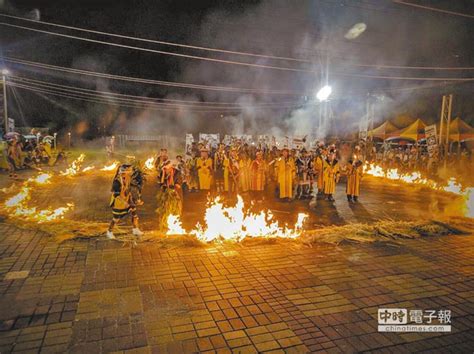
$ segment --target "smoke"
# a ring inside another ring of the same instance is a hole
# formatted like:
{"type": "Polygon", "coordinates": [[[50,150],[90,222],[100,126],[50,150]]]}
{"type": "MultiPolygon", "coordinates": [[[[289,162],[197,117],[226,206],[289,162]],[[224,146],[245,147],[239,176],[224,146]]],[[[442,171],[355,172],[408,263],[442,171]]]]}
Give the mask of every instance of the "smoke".
{"type": "Polygon", "coordinates": [[[13,5],[11,1],[4,0],[0,0],[0,11],[10,14],[27,18],[37,21],[40,21],[41,17],[41,13],[39,9],[35,8],[30,10],[24,10],[20,8],[13,5]]]}
{"type": "Polygon", "coordinates": [[[290,71],[282,71],[233,65],[218,65],[206,62],[188,62],[182,66],[177,80],[202,84],[248,88],[260,91],[273,90],[295,91],[295,95],[270,95],[266,94],[238,95],[221,92],[202,92],[203,100],[231,101],[238,105],[241,111],[237,114],[227,114],[224,119],[210,122],[199,127],[203,130],[239,134],[269,134],[281,136],[314,134],[320,137],[327,135],[331,126],[328,121],[332,108],[325,106],[323,111],[313,95],[329,76],[328,51],[331,36],[336,35],[344,40],[344,35],[354,23],[339,33],[335,34],[330,24],[319,20],[325,15],[313,8],[311,2],[305,2],[303,6],[292,6],[286,1],[265,1],[256,6],[249,7],[243,12],[232,15],[222,9],[209,13],[202,23],[201,28],[192,39],[193,43],[204,44],[214,48],[224,48],[237,51],[302,58],[308,63],[296,63],[284,60],[233,56],[229,59],[249,62],[260,65],[270,65],[286,67],[299,67],[314,71],[314,73],[305,73],[290,71]],[[285,19],[280,22],[275,19],[285,19]]]}
{"type": "Polygon", "coordinates": [[[210,85],[252,88],[258,90],[292,90],[308,94],[285,96],[259,94],[238,96],[222,92],[204,92],[200,94],[203,100],[232,101],[239,105],[241,112],[237,114],[226,114],[224,119],[214,119],[219,115],[211,116],[196,126],[202,131],[230,133],[296,135],[312,134],[319,138],[329,135],[344,135],[358,130],[359,122],[364,119],[367,94],[379,92],[381,88],[394,89],[375,100],[376,123],[405,113],[422,118],[428,123],[436,120],[440,99],[440,90],[397,90],[408,87],[422,88],[428,83],[417,81],[393,81],[357,78],[341,75],[347,73],[371,75],[402,76],[429,76],[444,75],[433,72],[381,69],[378,64],[415,65],[429,65],[436,61],[441,65],[454,65],[451,55],[433,57],[433,53],[439,53],[442,49],[453,50],[468,39],[468,31],[456,31],[458,24],[455,20],[446,21],[434,16],[417,16],[415,20],[407,18],[407,9],[394,7],[390,4],[381,2],[377,4],[357,3],[346,7],[325,1],[316,2],[306,1],[298,2],[298,7],[287,1],[261,1],[258,5],[245,7],[239,14],[219,9],[208,13],[195,35],[188,39],[188,43],[238,51],[295,57],[309,60],[311,63],[296,63],[280,60],[208,54],[219,58],[245,61],[257,64],[300,67],[312,70],[316,73],[302,73],[210,63],[201,61],[185,61],[176,77],[178,81],[210,85]],[[315,102],[314,94],[327,80],[333,88],[333,95],[326,108],[315,102]],[[456,44],[446,42],[442,44],[438,40],[447,40],[450,30],[460,34],[456,44]],[[353,67],[353,63],[375,64],[373,67],[353,67]],[[261,108],[257,106],[272,103],[272,108],[261,108]],[[432,28],[441,29],[433,34],[432,28]]]}
{"type": "MultiPolygon", "coordinates": [[[[411,90],[406,87],[422,87],[430,83],[419,81],[377,80],[346,76],[352,74],[394,76],[448,76],[457,74],[449,72],[391,69],[383,68],[385,64],[410,65],[469,66],[463,50],[470,45],[470,29],[459,18],[429,15],[385,1],[338,2],[328,0],[312,1],[263,0],[240,3],[236,5],[219,5],[206,12],[192,15],[187,29],[182,30],[173,38],[167,21],[161,28],[153,22],[147,26],[144,21],[157,15],[144,8],[136,8],[143,15],[136,22],[124,23],[124,34],[128,25],[131,34],[200,46],[267,55],[298,58],[306,61],[302,62],[186,49],[181,50],[188,54],[260,65],[300,68],[313,72],[287,71],[227,64],[138,53],[139,59],[124,54],[121,61],[115,50],[76,55],[71,67],[93,71],[128,74],[124,68],[144,63],[148,67],[164,65],[169,69],[166,75],[146,77],[200,85],[252,89],[259,93],[241,93],[211,90],[158,89],[151,86],[135,85],[135,90],[146,90],[130,94],[200,102],[204,108],[206,102],[225,103],[227,108],[198,109],[182,104],[178,110],[157,109],[151,105],[145,109],[113,106],[114,100],[107,97],[111,105],[84,104],[80,120],[88,120],[88,134],[128,134],[184,136],[185,133],[262,134],[281,136],[308,135],[321,139],[327,136],[343,136],[358,130],[359,124],[365,117],[368,92],[374,102],[376,123],[400,114],[407,114],[421,118],[427,123],[433,122],[439,114],[442,88],[411,90]],[[319,104],[314,95],[325,84],[331,85],[333,92],[328,103],[319,104]],[[263,93],[270,90],[280,90],[289,93],[282,95],[263,93]],[[354,63],[373,64],[374,66],[353,66],[354,63]],[[374,93],[380,93],[376,99],[374,93]]],[[[100,78],[83,77],[80,86],[106,92],[133,92],[131,86],[100,78]]],[[[460,112],[473,113],[472,104],[467,96],[460,112]]],[[[40,18],[40,12],[33,10],[31,16],[40,18]]],[[[0,0],[0,6],[10,6],[6,0],[0,0]]],[[[137,69],[133,75],[141,76],[141,71],[137,69]]],[[[23,11],[26,16],[32,9],[23,11]]],[[[177,23],[185,23],[181,17],[177,23]]]]}

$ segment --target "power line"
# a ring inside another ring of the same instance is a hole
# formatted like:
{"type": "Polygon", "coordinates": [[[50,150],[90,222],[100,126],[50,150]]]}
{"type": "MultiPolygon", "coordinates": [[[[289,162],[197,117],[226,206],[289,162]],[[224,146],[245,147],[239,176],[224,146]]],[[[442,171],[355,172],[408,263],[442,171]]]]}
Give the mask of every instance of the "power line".
{"type": "Polygon", "coordinates": [[[193,108],[215,110],[240,109],[237,107],[226,107],[204,106],[199,107],[186,105],[172,104],[160,102],[156,102],[147,100],[134,99],[117,97],[108,95],[101,92],[94,93],[86,92],[79,90],[60,88],[51,85],[43,84],[34,84],[20,80],[19,81],[14,80],[8,82],[15,85],[20,85],[34,89],[45,90],[52,93],[59,93],[64,94],[73,95],[77,97],[94,98],[110,101],[129,103],[159,107],[168,108],[172,108],[177,109],[186,107],[193,108]]]}
{"type": "MultiPolygon", "coordinates": [[[[72,69],[46,64],[33,62],[14,58],[4,57],[5,61],[31,66],[38,67],[65,72],[73,73],[119,80],[169,86],[196,89],[202,89],[220,91],[254,93],[276,94],[283,95],[304,95],[309,96],[309,93],[289,91],[267,90],[246,89],[242,88],[224,87],[202,85],[178,83],[172,82],[137,78],[107,74],[77,69],[72,69]]],[[[388,76],[359,74],[343,73],[337,72],[330,74],[337,76],[343,76],[373,79],[401,80],[422,81],[472,81],[474,78],[456,78],[438,77],[440,78],[424,77],[388,76]]]]}
{"type": "MultiPolygon", "coordinates": [[[[158,106],[149,102],[118,98],[114,97],[106,97],[96,94],[77,92],[76,93],[62,89],[40,87],[33,85],[9,81],[8,87],[23,89],[34,92],[44,98],[47,98],[41,94],[58,96],[64,98],[100,104],[141,109],[149,109],[157,111],[174,112],[181,108],[191,108],[189,107],[168,107],[158,106]]],[[[197,113],[217,113],[221,112],[226,113],[237,112],[243,110],[240,108],[227,108],[207,109],[204,107],[198,107],[201,109],[190,109],[190,111],[197,113]]],[[[276,107],[268,106],[259,106],[253,108],[257,110],[264,109],[292,109],[303,106],[308,105],[308,103],[301,103],[300,105],[280,106],[276,107]]],[[[384,90],[385,91],[394,91],[411,90],[426,89],[442,85],[438,84],[433,85],[401,88],[396,88],[384,90]]],[[[349,96],[332,99],[340,99],[349,98],[349,96]]],[[[361,94],[360,96],[366,96],[361,94]]]]}
{"type": "Polygon", "coordinates": [[[81,88],[58,84],[16,76],[11,76],[10,74],[9,79],[13,79],[13,81],[18,81],[32,85],[49,88],[55,90],[64,91],[70,93],[80,93],[87,95],[97,96],[143,103],[148,104],[153,104],[161,106],[178,107],[186,107],[207,108],[219,110],[231,109],[254,108],[260,107],[277,108],[281,107],[285,108],[293,106],[299,106],[301,102],[284,102],[264,103],[256,105],[247,105],[235,103],[231,105],[223,106],[209,105],[205,102],[201,102],[193,101],[199,104],[158,102],[155,98],[151,97],[132,95],[122,94],[81,88]]]}
{"type": "Polygon", "coordinates": [[[309,93],[293,91],[256,89],[225,86],[216,86],[182,83],[158,80],[146,79],[134,77],[116,75],[78,69],[69,68],[19,59],[7,57],[3,57],[4,61],[22,65],[57,71],[90,76],[117,80],[131,82],[150,84],[155,85],[194,89],[242,93],[268,94],[281,95],[293,95],[298,96],[305,95],[309,95],[309,93]]]}
{"type": "Polygon", "coordinates": [[[336,74],[332,73],[332,75],[355,77],[373,79],[401,80],[422,81],[474,81],[474,77],[463,78],[459,78],[451,77],[450,78],[444,77],[418,77],[396,76],[370,75],[364,74],[340,73],[336,74]]]}
{"type": "Polygon", "coordinates": [[[423,9],[432,11],[442,13],[459,16],[474,19],[474,15],[467,14],[451,11],[423,5],[413,3],[409,3],[401,0],[392,0],[393,2],[401,5],[410,6],[423,9]]]}
{"type": "MultiPolygon", "coordinates": [[[[37,88],[33,88],[29,86],[15,83],[8,83],[12,86],[18,88],[23,89],[37,93],[42,93],[50,95],[58,96],[64,98],[68,98],[88,102],[103,104],[116,106],[138,108],[147,108],[146,106],[142,106],[129,104],[124,103],[124,104],[97,99],[87,98],[81,96],[70,94],[63,94],[46,90],[39,89],[37,88]]],[[[164,111],[175,111],[175,109],[165,108],[160,108],[153,106],[148,107],[153,110],[164,111]]],[[[206,112],[205,110],[201,112],[206,112]]]]}
{"type": "MultiPolygon", "coordinates": [[[[21,88],[36,92],[54,95],[61,97],[78,99],[89,102],[106,104],[145,109],[154,107],[158,110],[169,111],[175,111],[183,108],[187,108],[194,112],[203,113],[236,112],[240,111],[246,107],[201,107],[177,106],[171,107],[167,106],[163,107],[158,104],[154,103],[129,99],[105,97],[88,93],[76,93],[55,88],[51,88],[39,87],[34,85],[14,82],[9,81],[9,86],[21,88]]],[[[298,105],[282,105],[278,106],[254,106],[253,109],[275,109],[294,108],[298,105]]]]}
{"type": "Polygon", "coordinates": [[[191,59],[201,60],[225,64],[253,67],[258,68],[271,69],[283,71],[301,72],[312,73],[318,73],[312,70],[296,68],[284,67],[242,62],[213,58],[199,56],[152,49],[128,45],[108,42],[70,35],[50,31],[35,29],[29,27],[11,24],[10,23],[0,22],[0,25],[22,29],[52,35],[95,43],[118,47],[122,48],[138,50],[153,53],[173,56],[191,59]]]}
{"type": "MultiPolygon", "coordinates": [[[[3,17],[46,25],[78,31],[91,33],[148,43],[158,44],[198,50],[229,54],[279,60],[292,61],[303,63],[312,64],[315,62],[306,59],[283,56],[278,56],[255,53],[236,51],[192,45],[178,43],[123,35],[88,29],[41,21],[41,22],[35,20],[4,14],[0,14],[3,17]]],[[[302,69],[241,62],[204,57],[164,51],[160,51],[141,47],[129,46],[120,44],[101,41],[54,32],[6,23],[0,21],[0,25],[10,26],[33,31],[70,38],[126,48],[158,53],[159,54],[172,55],[194,59],[207,60],[228,64],[242,65],[262,68],[291,71],[316,73],[314,70],[302,69]]],[[[373,64],[345,63],[347,65],[358,67],[369,67],[389,69],[428,70],[474,70],[474,67],[450,67],[428,66],[413,66],[395,65],[373,64]]]]}
{"type": "Polygon", "coordinates": [[[42,21],[38,21],[21,17],[3,14],[0,14],[0,16],[20,20],[37,23],[58,27],[72,30],[85,32],[109,36],[124,39],[134,40],[149,43],[192,49],[237,55],[248,56],[270,59],[302,62],[311,63],[311,61],[304,59],[295,58],[278,56],[261,54],[228,50],[215,48],[192,45],[178,43],[166,41],[156,40],[117,34],[82,28],[64,25],[42,21]]]}

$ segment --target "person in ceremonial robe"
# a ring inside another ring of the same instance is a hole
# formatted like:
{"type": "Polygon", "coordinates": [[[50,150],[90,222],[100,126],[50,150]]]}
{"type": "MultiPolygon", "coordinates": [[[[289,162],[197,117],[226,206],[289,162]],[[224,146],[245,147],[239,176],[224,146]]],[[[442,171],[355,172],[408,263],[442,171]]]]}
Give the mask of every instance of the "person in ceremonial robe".
{"type": "Polygon", "coordinates": [[[336,158],[336,153],[333,151],[331,151],[328,156],[329,157],[325,160],[324,167],[324,193],[329,201],[334,201],[333,195],[334,195],[336,189],[336,185],[339,181],[340,169],[338,161],[336,158]]]}
{"type": "Polygon", "coordinates": [[[109,205],[112,209],[112,220],[107,231],[106,236],[109,239],[115,239],[113,232],[113,228],[121,219],[130,214],[132,219],[132,225],[133,227],[132,232],[134,236],[140,236],[144,233],[139,229],[138,214],[137,214],[135,201],[132,194],[131,185],[133,173],[133,167],[129,164],[123,164],[118,168],[113,180],[111,200],[109,205]]]}
{"type": "Polygon", "coordinates": [[[163,148],[160,151],[160,155],[156,158],[154,164],[155,168],[157,171],[158,184],[160,185],[162,184],[163,176],[162,177],[163,168],[168,162],[169,160],[168,153],[167,149],[163,148]]]}
{"type": "Polygon", "coordinates": [[[347,198],[349,202],[357,202],[360,194],[360,183],[363,173],[363,164],[356,154],[355,153],[351,159],[348,162],[346,169],[347,173],[347,183],[346,190],[347,198]]]}
{"type": "Polygon", "coordinates": [[[193,192],[197,191],[199,187],[198,174],[196,165],[198,159],[196,150],[192,150],[191,155],[185,162],[186,165],[187,177],[186,179],[187,189],[189,192],[193,192]]]}
{"type": "Polygon", "coordinates": [[[310,155],[305,148],[302,148],[299,155],[296,159],[297,178],[298,184],[296,196],[297,199],[305,199],[310,197],[310,192],[312,181],[312,177],[311,172],[313,168],[312,165],[312,160],[310,155]]]}
{"type": "Polygon", "coordinates": [[[224,162],[224,188],[225,192],[233,193],[237,193],[239,189],[239,159],[238,154],[236,148],[231,148],[229,153],[224,162]]]}
{"type": "Polygon", "coordinates": [[[240,192],[244,193],[249,191],[250,189],[251,175],[251,171],[250,167],[252,162],[247,152],[243,151],[240,153],[239,168],[239,192],[240,192]]]}
{"type": "Polygon", "coordinates": [[[293,196],[293,184],[295,172],[295,164],[293,159],[289,155],[289,151],[286,147],[282,151],[282,156],[275,162],[275,166],[277,179],[279,190],[279,198],[289,201],[293,196]]]}
{"type": "Polygon", "coordinates": [[[225,178],[224,174],[225,166],[225,161],[227,158],[225,152],[225,146],[221,143],[218,148],[214,155],[213,164],[214,172],[215,190],[218,194],[225,191],[225,178]]]}
{"type": "Polygon", "coordinates": [[[252,161],[251,168],[251,190],[254,194],[256,199],[261,200],[263,199],[263,195],[266,184],[267,164],[264,158],[262,151],[256,151],[256,158],[252,161]]]}
{"type": "Polygon", "coordinates": [[[209,191],[211,187],[212,178],[213,164],[212,160],[209,156],[208,149],[204,148],[200,149],[201,156],[196,163],[196,167],[198,172],[199,188],[200,190],[209,191]]]}
{"type": "Polygon", "coordinates": [[[318,195],[322,195],[324,192],[324,169],[326,157],[326,150],[322,148],[317,150],[318,151],[313,163],[314,172],[317,177],[317,183],[318,195]]]}

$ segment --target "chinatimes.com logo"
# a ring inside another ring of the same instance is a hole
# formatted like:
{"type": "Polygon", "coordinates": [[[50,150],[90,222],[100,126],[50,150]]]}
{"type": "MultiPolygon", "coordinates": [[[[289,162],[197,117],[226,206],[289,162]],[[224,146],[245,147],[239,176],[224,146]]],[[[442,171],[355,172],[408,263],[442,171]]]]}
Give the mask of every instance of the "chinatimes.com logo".
{"type": "Polygon", "coordinates": [[[385,332],[451,332],[451,310],[418,310],[420,309],[411,310],[395,308],[383,308],[378,310],[378,332],[385,332]]]}

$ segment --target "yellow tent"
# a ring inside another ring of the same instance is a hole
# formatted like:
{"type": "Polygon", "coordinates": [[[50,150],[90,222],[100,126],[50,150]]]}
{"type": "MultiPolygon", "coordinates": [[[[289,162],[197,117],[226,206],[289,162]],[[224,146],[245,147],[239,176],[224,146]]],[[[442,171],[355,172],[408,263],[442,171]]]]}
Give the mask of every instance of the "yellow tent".
{"type": "Polygon", "coordinates": [[[451,121],[450,125],[449,134],[449,139],[454,142],[460,142],[465,140],[474,139],[474,128],[462,120],[458,117],[457,118],[452,121],[451,121]]]}
{"type": "Polygon", "coordinates": [[[398,129],[396,126],[389,121],[385,121],[384,123],[368,132],[368,136],[370,137],[383,139],[384,140],[392,136],[392,133],[396,132],[398,129]]]}
{"type": "Polygon", "coordinates": [[[416,118],[414,118],[411,116],[407,114],[401,114],[392,119],[391,120],[392,124],[394,125],[399,129],[403,129],[407,127],[416,121],[416,118]]]}
{"type": "Polygon", "coordinates": [[[399,137],[404,138],[410,139],[415,141],[419,141],[421,139],[425,137],[425,133],[424,129],[426,125],[421,119],[417,119],[417,120],[407,127],[400,132],[399,137]]]}

